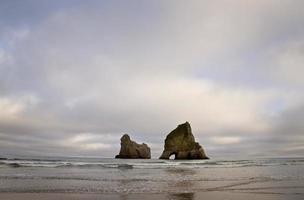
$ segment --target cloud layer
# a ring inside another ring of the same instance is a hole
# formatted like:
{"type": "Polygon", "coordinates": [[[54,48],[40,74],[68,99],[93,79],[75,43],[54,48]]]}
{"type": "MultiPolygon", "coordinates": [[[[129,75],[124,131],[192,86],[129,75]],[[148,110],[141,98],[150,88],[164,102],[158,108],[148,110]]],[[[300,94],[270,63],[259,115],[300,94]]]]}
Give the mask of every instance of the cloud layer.
{"type": "Polygon", "coordinates": [[[117,1],[113,2],[93,1],[53,1],[48,3],[32,0],[25,2],[2,1],[0,9],[0,154],[63,155],[77,155],[113,157],[119,150],[119,138],[124,133],[129,133],[134,140],[147,143],[152,147],[152,156],[157,157],[161,154],[164,137],[181,122],[190,121],[197,140],[204,145],[209,156],[298,156],[304,153],[303,125],[304,113],[302,66],[304,55],[304,14],[302,1],[191,1],[186,3],[182,1],[117,1]]]}

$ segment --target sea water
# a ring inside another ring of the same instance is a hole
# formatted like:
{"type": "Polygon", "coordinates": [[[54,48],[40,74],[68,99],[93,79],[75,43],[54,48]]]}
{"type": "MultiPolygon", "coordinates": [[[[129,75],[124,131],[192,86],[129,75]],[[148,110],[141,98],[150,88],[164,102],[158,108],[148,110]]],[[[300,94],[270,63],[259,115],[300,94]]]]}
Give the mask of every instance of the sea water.
{"type": "Polygon", "coordinates": [[[0,160],[0,192],[14,192],[39,193],[43,192],[52,193],[163,193],[189,193],[209,191],[223,191],[274,194],[285,194],[304,195],[304,158],[263,158],[236,160],[223,159],[199,160],[191,160],[125,159],[93,158],[81,158],[51,157],[45,158],[37,157],[33,158],[29,157],[2,157],[0,160]]]}

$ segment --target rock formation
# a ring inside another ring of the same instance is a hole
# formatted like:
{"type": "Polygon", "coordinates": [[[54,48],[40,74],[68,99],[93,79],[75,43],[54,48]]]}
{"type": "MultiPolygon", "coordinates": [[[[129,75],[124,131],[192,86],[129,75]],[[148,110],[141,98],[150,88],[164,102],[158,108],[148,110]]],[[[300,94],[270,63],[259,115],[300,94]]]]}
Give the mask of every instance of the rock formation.
{"type": "Polygon", "coordinates": [[[195,142],[195,139],[192,133],[191,127],[188,121],[186,123],[178,125],[178,127],[168,134],[165,140],[164,150],[160,158],[161,159],[169,159],[170,155],[175,155],[175,159],[209,159],[206,155],[201,145],[197,142],[195,142]]]}
{"type": "Polygon", "coordinates": [[[151,158],[151,154],[150,149],[145,143],[141,144],[138,144],[130,139],[129,135],[125,134],[121,137],[121,148],[119,154],[114,157],[117,158],[129,158],[134,159],[138,158],[145,159],[149,159],[151,158]]]}

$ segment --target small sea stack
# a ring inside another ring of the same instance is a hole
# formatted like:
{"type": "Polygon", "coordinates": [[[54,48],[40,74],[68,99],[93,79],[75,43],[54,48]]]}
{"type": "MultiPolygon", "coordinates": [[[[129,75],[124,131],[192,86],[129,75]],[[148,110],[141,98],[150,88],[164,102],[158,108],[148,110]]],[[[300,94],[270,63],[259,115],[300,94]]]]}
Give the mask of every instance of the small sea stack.
{"type": "Polygon", "coordinates": [[[178,125],[179,126],[168,134],[165,140],[164,150],[161,156],[160,155],[160,159],[169,159],[171,155],[175,155],[175,159],[209,159],[206,155],[203,148],[202,147],[198,142],[195,142],[195,139],[192,133],[191,127],[189,122],[185,122],[185,123],[178,125]]]}
{"type": "Polygon", "coordinates": [[[130,139],[130,137],[128,134],[124,134],[121,138],[121,148],[119,154],[115,156],[115,158],[134,159],[150,159],[151,157],[151,153],[150,149],[147,144],[143,143],[144,144],[138,144],[130,139]]]}

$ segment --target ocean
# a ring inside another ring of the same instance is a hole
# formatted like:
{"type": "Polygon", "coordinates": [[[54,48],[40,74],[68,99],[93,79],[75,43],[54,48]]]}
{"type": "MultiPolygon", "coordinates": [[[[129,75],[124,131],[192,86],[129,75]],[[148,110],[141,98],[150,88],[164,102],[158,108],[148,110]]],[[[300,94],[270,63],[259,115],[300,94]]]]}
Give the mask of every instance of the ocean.
{"type": "Polygon", "coordinates": [[[304,199],[304,158],[265,158],[232,160],[226,159],[196,160],[164,160],[152,159],[148,160],[134,159],[56,157],[49,157],[45,158],[37,157],[2,157],[0,160],[0,193],[57,193],[90,194],[183,194],[182,199],[193,199],[186,196],[204,192],[208,193],[217,192],[248,194],[278,195],[286,199],[304,199]]]}

